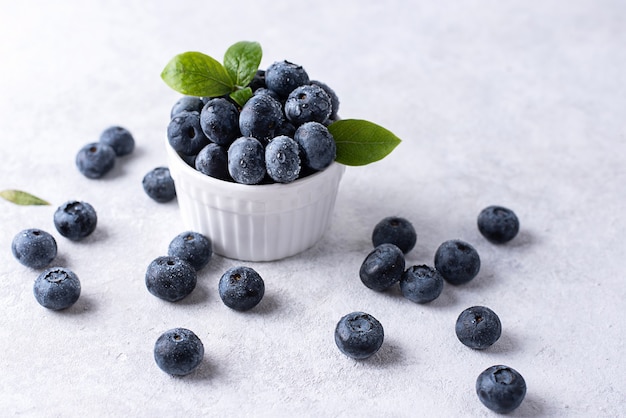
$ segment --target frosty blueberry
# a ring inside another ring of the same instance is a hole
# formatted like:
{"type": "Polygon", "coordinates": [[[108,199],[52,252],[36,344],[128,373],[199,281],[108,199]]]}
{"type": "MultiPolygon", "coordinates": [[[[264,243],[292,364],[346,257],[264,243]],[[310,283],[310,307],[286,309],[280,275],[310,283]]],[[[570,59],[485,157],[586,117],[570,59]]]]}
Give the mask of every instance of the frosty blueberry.
{"type": "Polygon", "coordinates": [[[283,61],[275,62],[268,67],[265,72],[265,83],[267,87],[277,93],[281,98],[285,98],[296,88],[309,82],[309,76],[303,67],[285,60],[283,61]]]}
{"type": "Polygon", "coordinates": [[[284,118],[281,104],[271,96],[266,94],[258,94],[250,98],[243,107],[239,115],[239,127],[242,136],[252,137],[265,143],[275,137],[277,131],[283,122],[284,118]]]}
{"type": "Polygon", "coordinates": [[[280,183],[289,183],[297,179],[299,175],[301,167],[298,144],[291,138],[287,136],[279,136],[271,140],[265,150],[265,159],[267,172],[272,179],[280,183]]]}
{"type": "Polygon", "coordinates": [[[172,302],[178,301],[189,295],[195,288],[197,281],[197,274],[195,269],[188,263],[177,257],[167,256],[161,256],[152,261],[148,267],[145,276],[145,283],[149,292],[158,298],[172,302]]]}
{"type": "Polygon", "coordinates": [[[376,291],[383,291],[389,288],[400,280],[405,268],[405,260],[404,255],[398,247],[392,244],[381,244],[368,254],[361,266],[359,273],[361,280],[365,286],[376,291]]]}
{"type": "Polygon", "coordinates": [[[111,146],[104,143],[95,142],[87,144],[80,149],[76,156],[75,162],[78,169],[83,175],[89,178],[94,179],[100,178],[109,172],[115,165],[116,154],[114,150],[111,146]]]}
{"type": "Polygon", "coordinates": [[[169,374],[179,376],[187,375],[196,369],[202,361],[204,356],[204,347],[202,342],[198,336],[190,330],[185,328],[175,328],[167,331],[160,335],[156,341],[154,346],[153,353],[156,364],[163,371],[169,374]]]}
{"type": "Polygon", "coordinates": [[[307,122],[317,122],[322,123],[328,119],[332,110],[331,100],[327,93],[318,85],[306,85],[295,88],[289,95],[284,105],[284,111],[287,119],[297,126],[307,122]]]}
{"type": "Polygon", "coordinates": [[[502,244],[512,240],[517,234],[519,230],[519,221],[515,213],[510,209],[500,206],[488,206],[480,212],[477,221],[478,228],[481,234],[488,240],[493,243],[502,244]]]}
{"type": "Polygon", "coordinates": [[[205,146],[210,142],[203,132],[200,123],[200,114],[196,112],[190,112],[186,111],[179,113],[172,118],[167,128],[167,133],[168,141],[172,148],[178,152],[185,155],[195,155],[205,146]]]}
{"type": "Polygon", "coordinates": [[[435,267],[440,273],[445,280],[452,284],[457,285],[463,284],[472,280],[478,273],[480,269],[480,258],[475,248],[468,243],[458,239],[456,240],[449,240],[441,244],[436,251],[434,259],[435,267]]]}
{"type": "Polygon", "coordinates": [[[331,113],[329,117],[330,120],[334,120],[338,119],[338,113],[340,102],[338,97],[334,90],[326,84],[320,81],[316,80],[310,80],[310,84],[316,85],[322,88],[328,95],[331,100],[331,113]]]}
{"type": "Polygon", "coordinates": [[[174,118],[177,115],[182,112],[195,112],[200,113],[205,104],[201,98],[193,96],[182,96],[172,107],[170,113],[170,119],[174,118]]]}
{"type": "Polygon", "coordinates": [[[125,128],[120,126],[111,126],[103,131],[100,136],[99,141],[112,147],[118,157],[130,154],[134,150],[135,144],[134,136],[125,128]]]}
{"type": "Polygon", "coordinates": [[[294,139],[299,145],[303,158],[304,164],[311,169],[318,171],[326,168],[336,159],[336,144],[332,135],[323,124],[316,122],[307,122],[298,127],[294,134],[294,139]]]}
{"type": "Polygon", "coordinates": [[[473,349],[481,350],[489,347],[495,343],[501,336],[501,323],[497,314],[487,307],[481,306],[474,306],[464,310],[457,319],[455,330],[457,337],[461,343],[473,349]]]}
{"type": "Polygon", "coordinates": [[[72,200],[65,203],[58,207],[54,214],[53,220],[56,230],[63,236],[74,241],[79,241],[90,235],[96,229],[97,223],[97,214],[93,206],[86,202],[72,200]]]}
{"type": "Polygon", "coordinates": [[[507,413],[512,411],[519,407],[525,397],[527,388],[525,380],[519,372],[512,368],[504,365],[495,365],[486,369],[478,376],[475,387],[479,400],[488,408],[499,413],[507,413]]]}
{"type": "Polygon", "coordinates": [[[443,279],[437,270],[429,266],[423,265],[417,265],[408,268],[402,275],[400,279],[400,288],[403,295],[408,299],[416,303],[427,303],[432,301],[439,297],[443,289],[444,283],[443,279]]]}
{"type": "Polygon", "coordinates": [[[46,270],[39,275],[35,281],[33,289],[34,295],[38,303],[46,308],[53,310],[60,310],[68,308],[74,304],[79,298],[81,290],[81,286],[78,276],[70,270],[60,267],[55,267],[46,270]]]}
{"type": "Polygon", "coordinates": [[[228,169],[231,176],[236,182],[244,184],[258,184],[263,180],[266,174],[265,157],[265,153],[263,145],[256,139],[251,137],[241,137],[234,141],[228,149],[228,169]]]}
{"type": "Polygon", "coordinates": [[[193,166],[200,172],[211,177],[228,181],[232,180],[228,170],[228,148],[212,143],[210,143],[200,151],[194,160],[193,166]]]}
{"type": "Polygon", "coordinates": [[[336,344],[340,351],[346,355],[354,359],[361,360],[370,357],[378,351],[382,345],[384,340],[384,330],[382,324],[375,318],[371,315],[363,312],[353,312],[346,315],[340,319],[336,326],[334,335],[336,344]]]}
{"type": "Polygon", "coordinates": [[[57,243],[53,236],[47,232],[36,228],[31,228],[20,232],[13,238],[11,247],[13,255],[22,265],[36,269],[44,268],[53,261],[57,254],[57,243]]]}
{"type": "Polygon", "coordinates": [[[407,219],[396,216],[391,216],[383,219],[375,225],[372,235],[372,242],[375,247],[383,243],[390,243],[397,246],[406,254],[415,246],[417,238],[416,232],[412,224],[407,219]]]}
{"type": "Polygon", "coordinates": [[[212,254],[212,244],[211,240],[202,234],[192,231],[186,231],[173,238],[168,247],[168,256],[178,257],[187,262],[197,271],[205,267],[210,261],[212,254]]]}
{"type": "Polygon", "coordinates": [[[173,200],[176,196],[176,191],[174,182],[171,176],[169,168],[165,167],[156,167],[148,172],[144,177],[142,181],[142,185],[145,192],[152,199],[160,203],[165,203],[173,200]]]}
{"type": "Polygon", "coordinates": [[[210,141],[222,146],[229,146],[236,138],[241,137],[239,127],[239,112],[236,106],[231,102],[224,98],[215,98],[208,101],[204,106],[200,114],[200,125],[203,132],[210,141]]]}
{"type": "Polygon", "coordinates": [[[218,287],[220,297],[225,305],[232,309],[239,311],[246,311],[251,309],[257,305],[263,298],[265,290],[264,282],[262,278],[254,269],[244,266],[237,266],[229,269],[221,276],[218,287]]]}

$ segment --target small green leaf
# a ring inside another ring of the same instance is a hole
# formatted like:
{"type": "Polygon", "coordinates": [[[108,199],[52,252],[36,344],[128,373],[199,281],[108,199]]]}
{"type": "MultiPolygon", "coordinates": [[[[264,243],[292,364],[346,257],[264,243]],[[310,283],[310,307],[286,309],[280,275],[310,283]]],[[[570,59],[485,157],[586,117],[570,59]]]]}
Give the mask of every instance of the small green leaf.
{"type": "Polygon", "coordinates": [[[207,55],[197,52],[187,52],[177,55],[167,64],[161,74],[161,78],[173,89],[182,94],[201,97],[215,97],[230,93],[234,90],[234,85],[233,81],[224,67],[218,61],[207,55]]]}
{"type": "Polygon", "coordinates": [[[246,88],[238,90],[235,91],[230,94],[230,97],[241,107],[243,107],[246,102],[252,97],[253,93],[251,88],[250,87],[246,87],[246,88]]]}
{"type": "Polygon", "coordinates": [[[252,80],[258,69],[262,58],[262,49],[259,43],[255,42],[241,41],[229,47],[224,56],[224,66],[232,79],[237,86],[244,87],[248,85],[252,80]]]}
{"type": "Polygon", "coordinates": [[[6,200],[19,205],[50,205],[50,203],[44,200],[26,192],[18,190],[4,190],[0,192],[0,196],[6,200]]]}
{"type": "Polygon", "coordinates": [[[380,160],[388,155],[401,141],[398,137],[386,129],[369,121],[353,119],[342,119],[331,124],[328,128],[335,140],[337,147],[336,161],[344,165],[355,166],[365,165],[380,160]]]}

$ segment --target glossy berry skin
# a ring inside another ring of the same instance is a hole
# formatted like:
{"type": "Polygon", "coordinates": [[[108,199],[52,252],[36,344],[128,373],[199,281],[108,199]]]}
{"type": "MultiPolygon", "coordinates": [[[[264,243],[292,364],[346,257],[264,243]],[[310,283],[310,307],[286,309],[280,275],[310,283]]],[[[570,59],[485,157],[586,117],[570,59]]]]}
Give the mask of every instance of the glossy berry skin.
{"type": "Polygon", "coordinates": [[[496,244],[503,244],[513,239],[519,231],[519,220],[514,212],[507,208],[500,206],[489,206],[482,210],[479,215],[477,221],[478,228],[481,234],[489,241],[496,244]]]}
{"type": "Polygon", "coordinates": [[[421,304],[430,302],[439,297],[443,289],[444,283],[443,279],[437,270],[429,266],[423,265],[417,265],[408,268],[401,277],[400,282],[400,288],[403,296],[412,301],[421,304]]]}
{"type": "Polygon", "coordinates": [[[236,182],[244,184],[258,184],[263,180],[266,174],[265,155],[264,146],[257,139],[250,137],[241,137],[234,141],[228,150],[228,170],[230,175],[236,182]]]}
{"type": "Polygon", "coordinates": [[[102,177],[110,171],[115,165],[116,154],[114,150],[111,146],[104,143],[95,142],[87,144],[80,149],[76,156],[75,162],[78,169],[83,175],[91,179],[97,179],[102,177]]]}
{"type": "Polygon", "coordinates": [[[35,297],[38,303],[46,308],[53,310],[60,310],[68,308],[74,304],[79,298],[81,290],[81,285],[78,276],[70,270],[59,267],[53,267],[42,272],[35,281],[33,289],[35,297]]]}
{"type": "Polygon", "coordinates": [[[376,291],[383,291],[389,288],[400,280],[405,268],[405,260],[404,255],[398,247],[392,244],[381,244],[368,254],[361,266],[359,273],[361,280],[366,287],[376,291]]]}
{"type": "Polygon", "coordinates": [[[239,128],[239,111],[233,103],[224,98],[215,98],[208,101],[204,106],[200,114],[200,125],[205,136],[212,142],[222,146],[228,146],[236,139],[241,136],[239,128]]]}
{"type": "Polygon", "coordinates": [[[145,175],[142,181],[142,185],[145,192],[148,196],[157,202],[164,203],[171,201],[176,197],[176,191],[174,182],[171,176],[169,168],[165,167],[156,167],[145,175]]]}
{"type": "Polygon", "coordinates": [[[317,122],[322,123],[328,119],[332,111],[331,99],[321,86],[308,84],[298,87],[290,93],[284,105],[284,111],[288,120],[297,126],[307,122],[317,122]]]}
{"type": "Polygon", "coordinates": [[[236,266],[229,269],[221,276],[218,287],[220,297],[225,305],[232,309],[239,311],[246,311],[252,309],[262,300],[265,290],[264,282],[260,275],[252,268],[244,266],[236,266]]]}
{"type": "Polygon", "coordinates": [[[173,238],[168,247],[168,256],[177,257],[187,262],[197,271],[205,267],[209,262],[213,253],[212,248],[212,243],[210,239],[202,234],[192,231],[186,231],[173,238]]]}
{"type": "Polygon", "coordinates": [[[390,243],[399,247],[405,254],[414,248],[417,238],[416,232],[412,224],[407,219],[396,216],[391,216],[383,219],[375,225],[372,235],[372,242],[375,247],[383,243],[390,243]]]}
{"type": "Polygon", "coordinates": [[[167,256],[161,256],[152,261],[148,267],[145,276],[145,283],[148,290],[151,294],[161,299],[171,302],[176,302],[186,297],[195,289],[197,281],[197,274],[195,269],[188,263],[177,257],[167,256]]]}
{"type": "Polygon", "coordinates": [[[99,141],[112,147],[115,152],[116,156],[124,156],[130,154],[134,150],[135,144],[134,136],[125,128],[120,126],[111,126],[103,131],[100,136],[99,141]]]}
{"type": "Polygon", "coordinates": [[[434,261],[435,267],[446,281],[454,285],[458,285],[466,283],[472,280],[478,273],[480,269],[480,258],[475,248],[468,243],[461,240],[450,240],[441,244],[438,248],[435,254],[434,261]]]}
{"type": "Polygon", "coordinates": [[[97,223],[97,214],[93,206],[86,202],[76,201],[72,200],[65,203],[58,207],[54,214],[53,220],[56,229],[61,235],[73,241],[79,241],[87,237],[96,229],[97,223]]]}
{"type": "Polygon", "coordinates": [[[310,80],[310,84],[316,85],[322,88],[327,94],[331,100],[331,113],[328,119],[334,120],[338,120],[338,113],[340,102],[338,97],[334,90],[326,84],[320,81],[316,80],[310,80]]]}
{"type": "Polygon", "coordinates": [[[160,335],[156,341],[153,352],[155,361],[158,367],[166,373],[177,376],[184,376],[194,371],[202,362],[204,355],[204,347],[202,342],[198,336],[190,330],[185,328],[175,328],[167,331],[160,335]]]}
{"type": "Polygon", "coordinates": [[[190,96],[182,96],[172,107],[170,113],[170,119],[174,118],[177,115],[182,112],[195,112],[200,113],[203,108],[205,103],[200,97],[190,96]]]}
{"type": "Polygon", "coordinates": [[[265,72],[265,83],[268,88],[277,93],[282,99],[287,98],[290,93],[297,87],[307,84],[309,81],[309,76],[303,67],[285,60],[281,61],[275,62],[268,67],[265,72]]]}
{"type": "Polygon", "coordinates": [[[53,236],[47,232],[36,228],[31,228],[20,232],[13,238],[11,247],[13,255],[22,265],[35,269],[40,269],[46,267],[53,261],[57,254],[57,243],[53,236]]]}
{"type": "Polygon", "coordinates": [[[265,149],[265,158],[267,174],[275,181],[281,183],[289,183],[297,179],[299,175],[301,167],[301,161],[299,155],[299,149],[298,144],[291,138],[285,135],[276,137],[269,142],[265,149]]]}
{"type": "Polygon", "coordinates": [[[340,319],[336,326],[334,335],[336,344],[340,351],[344,354],[356,360],[362,360],[370,357],[376,353],[382,345],[384,340],[384,330],[382,324],[375,318],[371,315],[363,312],[353,312],[346,315],[340,319]]]}
{"type": "Polygon", "coordinates": [[[212,143],[210,143],[200,151],[194,160],[193,166],[200,172],[211,177],[227,181],[233,181],[228,170],[228,148],[212,143]]]}
{"type": "Polygon", "coordinates": [[[266,94],[257,94],[250,98],[241,109],[239,116],[239,126],[241,135],[245,137],[252,137],[260,141],[264,144],[276,136],[276,134],[284,120],[282,105],[270,95],[266,94]]]}
{"type": "Polygon", "coordinates": [[[525,397],[527,389],[526,382],[520,373],[513,368],[503,365],[494,365],[483,371],[478,377],[476,381],[476,392],[480,401],[488,408],[498,413],[507,413],[511,412],[520,406],[525,397]]]}
{"type": "Polygon", "coordinates": [[[209,143],[209,139],[205,136],[200,124],[200,114],[196,112],[191,112],[185,111],[179,113],[172,118],[167,128],[167,135],[169,143],[175,151],[188,156],[197,154],[201,149],[209,143]]]}
{"type": "Polygon", "coordinates": [[[500,320],[497,314],[487,307],[481,306],[474,306],[464,310],[459,316],[456,322],[455,330],[458,340],[468,347],[478,350],[486,349],[492,345],[500,338],[502,329],[500,320]]]}
{"type": "Polygon", "coordinates": [[[294,139],[299,145],[302,155],[303,163],[309,168],[318,171],[325,169],[336,159],[336,144],[332,135],[324,125],[318,122],[308,122],[299,126],[294,133],[294,139]]]}

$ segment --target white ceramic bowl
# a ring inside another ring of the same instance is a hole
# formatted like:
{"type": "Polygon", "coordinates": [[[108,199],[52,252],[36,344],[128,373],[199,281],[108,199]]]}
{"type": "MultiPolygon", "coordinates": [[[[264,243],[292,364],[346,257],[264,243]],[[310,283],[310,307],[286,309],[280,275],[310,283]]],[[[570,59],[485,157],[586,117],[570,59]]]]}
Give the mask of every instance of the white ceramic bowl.
{"type": "Polygon", "coordinates": [[[200,173],[186,163],[166,141],[169,170],[176,186],[177,196],[183,222],[186,228],[204,234],[212,240],[214,253],[225,257],[245,261],[268,261],[282,259],[299,253],[313,246],[323,235],[330,224],[340,181],[345,171],[345,165],[334,163],[324,170],[288,184],[246,185],[219,180],[200,173]]]}

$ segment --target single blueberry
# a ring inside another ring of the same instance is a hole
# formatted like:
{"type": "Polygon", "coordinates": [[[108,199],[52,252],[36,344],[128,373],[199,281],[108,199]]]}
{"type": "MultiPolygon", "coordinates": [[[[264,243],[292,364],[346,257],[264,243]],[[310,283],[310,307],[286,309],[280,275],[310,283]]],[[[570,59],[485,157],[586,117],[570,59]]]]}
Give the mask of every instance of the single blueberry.
{"type": "Polygon", "coordinates": [[[396,216],[391,216],[383,219],[375,226],[372,235],[372,240],[374,247],[375,247],[383,243],[390,243],[398,246],[405,254],[415,247],[417,236],[416,232],[412,224],[407,219],[396,216]]]}
{"type": "Polygon", "coordinates": [[[87,144],[80,149],[76,156],[75,162],[78,169],[83,175],[91,179],[96,179],[101,177],[108,173],[115,165],[116,154],[114,150],[111,146],[104,143],[95,142],[87,144]]]}
{"type": "Polygon", "coordinates": [[[200,113],[205,103],[200,97],[190,96],[182,96],[172,107],[170,113],[170,119],[174,118],[177,115],[182,112],[196,112],[200,113]]]}
{"type": "Polygon", "coordinates": [[[338,112],[340,103],[337,95],[333,89],[326,84],[320,81],[316,80],[310,80],[310,84],[318,85],[320,87],[327,93],[331,100],[332,111],[329,117],[332,120],[338,120],[338,112]]]}
{"type": "Polygon", "coordinates": [[[517,235],[520,226],[518,216],[511,210],[501,206],[494,205],[486,208],[481,211],[477,219],[478,229],[483,236],[492,243],[501,244],[505,243],[511,240],[517,235]]]}
{"type": "Polygon", "coordinates": [[[298,144],[302,153],[302,159],[307,167],[317,171],[327,168],[336,159],[336,144],[334,139],[327,127],[320,123],[316,122],[308,122],[299,126],[294,133],[294,139],[298,144]]]}
{"type": "Polygon", "coordinates": [[[376,291],[383,291],[389,288],[400,280],[405,268],[405,260],[403,252],[396,246],[392,244],[381,244],[375,248],[372,252],[370,252],[361,265],[359,273],[361,280],[365,286],[376,291]]]}
{"type": "Polygon", "coordinates": [[[483,371],[478,377],[476,381],[476,392],[480,401],[488,408],[498,413],[507,413],[512,411],[519,407],[525,397],[527,389],[525,380],[519,372],[512,368],[504,365],[494,365],[483,371]]]}
{"type": "Polygon", "coordinates": [[[173,200],[176,196],[176,191],[174,182],[171,176],[169,168],[165,167],[156,167],[148,172],[144,177],[142,181],[142,185],[145,192],[152,199],[160,203],[164,203],[173,200]]]}
{"type": "Polygon", "coordinates": [[[86,202],[72,200],[65,203],[58,207],[53,216],[53,220],[56,230],[63,236],[74,241],[80,241],[92,233],[96,229],[97,223],[97,214],[93,206],[86,202]]]}
{"type": "Polygon", "coordinates": [[[275,62],[268,67],[265,72],[265,83],[268,88],[276,92],[281,98],[285,98],[297,87],[307,84],[309,81],[309,76],[303,67],[285,60],[281,61],[275,62]]]}
{"type": "Polygon", "coordinates": [[[328,119],[332,110],[331,100],[327,93],[318,85],[303,85],[293,90],[289,95],[284,105],[284,111],[287,119],[297,126],[307,122],[317,122],[322,123],[328,119]]]}
{"type": "Polygon", "coordinates": [[[501,337],[501,323],[497,314],[487,307],[481,306],[474,306],[464,310],[457,319],[455,329],[459,341],[468,347],[479,350],[486,349],[495,343],[501,337]]]}
{"type": "Polygon", "coordinates": [[[197,282],[197,274],[195,269],[187,262],[178,257],[170,256],[161,256],[152,261],[148,267],[145,276],[145,283],[148,290],[151,294],[161,299],[171,302],[176,302],[186,297],[195,289],[197,282]]]}
{"type": "Polygon", "coordinates": [[[79,298],[81,290],[81,286],[78,276],[70,270],[60,267],[54,267],[43,271],[35,280],[33,289],[35,297],[38,303],[46,308],[53,310],[60,310],[68,308],[74,304],[79,298]]]}
{"type": "Polygon", "coordinates": [[[257,95],[261,95],[265,94],[270,96],[277,101],[280,102],[281,100],[277,93],[264,87],[262,87],[258,89],[252,93],[256,96],[257,95]]]}
{"type": "Polygon", "coordinates": [[[202,149],[195,158],[193,164],[195,169],[204,174],[221,180],[232,181],[231,177],[228,170],[228,148],[212,143],[210,143],[202,149]]]}
{"type": "Polygon", "coordinates": [[[195,155],[205,146],[209,143],[209,139],[205,135],[200,124],[200,113],[196,112],[183,111],[174,116],[168,125],[167,130],[168,141],[174,150],[185,155],[195,155]]]}
{"type": "Polygon", "coordinates": [[[265,159],[265,153],[263,145],[257,139],[250,137],[241,137],[234,141],[228,149],[228,169],[231,176],[236,182],[244,184],[258,184],[263,180],[266,174],[265,159]]]}
{"type": "Polygon", "coordinates": [[[190,330],[185,328],[175,328],[167,331],[160,335],[156,341],[153,352],[155,361],[158,367],[163,371],[169,374],[177,376],[187,375],[196,369],[202,361],[204,356],[204,347],[202,342],[198,336],[190,330]]]}
{"type": "Polygon", "coordinates": [[[265,150],[265,156],[266,168],[269,175],[274,181],[281,183],[289,183],[297,179],[299,175],[301,167],[298,144],[291,138],[287,136],[278,136],[270,141],[265,150]]]}
{"type": "Polygon", "coordinates": [[[248,86],[254,92],[262,88],[266,88],[265,77],[265,70],[258,69],[255,74],[248,86]]]}
{"type": "Polygon", "coordinates": [[[240,132],[242,136],[252,137],[264,143],[272,139],[276,134],[284,120],[282,105],[270,95],[266,94],[258,94],[250,98],[242,108],[239,117],[239,124],[240,132]]]}
{"type": "Polygon", "coordinates": [[[36,269],[44,268],[53,261],[57,254],[57,243],[53,236],[47,232],[36,228],[32,228],[21,231],[13,237],[11,249],[14,256],[22,265],[36,269]]]}
{"type": "Polygon", "coordinates": [[[435,268],[437,269],[446,281],[454,285],[458,285],[466,283],[472,280],[478,273],[480,269],[480,258],[475,248],[468,243],[461,240],[448,240],[440,245],[436,251],[434,259],[435,268]]]}
{"type": "Polygon", "coordinates": [[[212,243],[210,239],[202,234],[192,231],[186,231],[176,236],[170,243],[168,247],[168,255],[171,256],[178,257],[187,262],[197,271],[205,267],[210,261],[212,254],[212,243]]]}
{"type": "Polygon", "coordinates": [[[112,126],[103,131],[100,136],[99,141],[112,147],[115,152],[116,156],[122,156],[130,154],[134,150],[135,144],[134,136],[125,128],[120,126],[112,126]]]}
{"type": "Polygon", "coordinates": [[[246,311],[255,307],[262,299],[265,292],[265,288],[263,279],[254,269],[244,266],[236,266],[229,269],[221,276],[218,287],[220,297],[225,305],[232,309],[239,311],[246,311]]]}
{"type": "Polygon", "coordinates": [[[382,324],[375,318],[371,315],[363,312],[352,312],[342,317],[339,321],[336,326],[334,335],[336,344],[342,353],[354,359],[359,360],[369,358],[378,351],[383,344],[384,336],[384,330],[382,324]]]}
{"type": "Polygon", "coordinates": [[[222,146],[229,146],[236,138],[241,137],[239,127],[239,111],[233,103],[224,98],[215,98],[208,101],[204,106],[200,114],[200,125],[203,132],[210,141],[222,146]]]}
{"type": "Polygon", "coordinates": [[[439,297],[443,289],[444,281],[442,277],[438,271],[432,267],[424,265],[418,265],[408,268],[402,275],[400,281],[400,288],[403,295],[408,299],[416,303],[422,304],[430,302],[439,297]]]}

